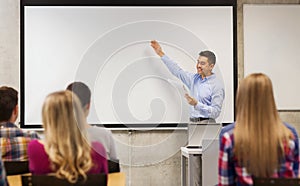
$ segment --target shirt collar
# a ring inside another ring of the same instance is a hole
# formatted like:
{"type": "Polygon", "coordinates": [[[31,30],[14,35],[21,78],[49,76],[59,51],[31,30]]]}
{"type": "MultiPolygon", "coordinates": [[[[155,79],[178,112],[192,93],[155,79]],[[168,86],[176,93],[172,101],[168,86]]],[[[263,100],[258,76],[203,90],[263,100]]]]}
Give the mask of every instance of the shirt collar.
{"type": "Polygon", "coordinates": [[[3,122],[5,123],[1,123],[0,126],[2,128],[17,128],[17,127],[14,123],[8,122],[3,122]]]}
{"type": "Polygon", "coordinates": [[[201,75],[199,75],[199,76],[201,80],[207,80],[214,79],[216,77],[215,73],[211,73],[213,74],[209,76],[207,76],[204,78],[203,79],[201,75]]]}

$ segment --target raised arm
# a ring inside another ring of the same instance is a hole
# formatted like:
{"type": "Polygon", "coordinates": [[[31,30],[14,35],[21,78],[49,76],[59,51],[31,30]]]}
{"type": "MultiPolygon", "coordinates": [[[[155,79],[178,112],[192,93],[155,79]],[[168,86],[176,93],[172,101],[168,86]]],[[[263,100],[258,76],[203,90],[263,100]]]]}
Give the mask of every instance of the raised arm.
{"type": "Polygon", "coordinates": [[[189,72],[184,71],[181,67],[166,55],[165,54],[162,49],[160,45],[156,40],[153,40],[149,43],[151,43],[151,46],[154,50],[158,56],[160,56],[161,59],[172,74],[178,78],[185,84],[186,84],[189,89],[191,85],[192,78],[194,74],[189,72]]]}
{"type": "Polygon", "coordinates": [[[164,52],[163,52],[161,47],[159,43],[155,40],[152,40],[151,43],[152,48],[153,48],[157,55],[161,56],[160,57],[164,56],[164,52]]]}

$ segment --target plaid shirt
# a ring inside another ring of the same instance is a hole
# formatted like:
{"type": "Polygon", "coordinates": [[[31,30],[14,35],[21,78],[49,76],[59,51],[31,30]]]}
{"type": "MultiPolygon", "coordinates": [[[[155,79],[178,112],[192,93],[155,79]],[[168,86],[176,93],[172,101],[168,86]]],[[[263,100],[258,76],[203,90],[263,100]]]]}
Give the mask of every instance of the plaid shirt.
{"type": "MultiPolygon", "coordinates": [[[[233,153],[234,141],[233,131],[235,123],[223,128],[220,134],[220,139],[219,162],[219,186],[231,186],[235,185],[242,186],[248,186],[253,185],[253,181],[251,175],[247,173],[247,171],[245,167],[239,165],[237,160],[233,153]]],[[[294,135],[294,139],[289,142],[287,147],[285,145],[285,160],[281,164],[279,170],[275,171],[273,177],[297,177],[299,169],[299,147],[298,136],[296,130],[291,126],[285,123],[284,123],[291,131],[294,135]]]]}
{"type": "Polygon", "coordinates": [[[0,135],[0,142],[2,154],[2,160],[5,161],[24,161],[28,160],[27,150],[27,146],[29,142],[33,139],[39,139],[39,136],[34,132],[29,132],[24,131],[19,128],[14,124],[9,122],[7,123],[1,124],[0,135]]]}
{"type": "MultiPolygon", "coordinates": [[[[1,156],[0,158],[0,186],[7,186],[7,181],[6,174],[3,161],[1,160],[1,156]]],[[[0,150],[1,152],[1,148],[0,150]]]]}

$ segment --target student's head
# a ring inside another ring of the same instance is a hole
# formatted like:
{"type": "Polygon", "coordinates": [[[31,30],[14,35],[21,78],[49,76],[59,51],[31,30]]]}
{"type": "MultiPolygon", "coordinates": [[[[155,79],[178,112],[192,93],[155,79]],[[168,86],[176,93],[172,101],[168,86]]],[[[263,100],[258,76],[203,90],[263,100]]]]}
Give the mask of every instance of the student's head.
{"type": "Polygon", "coordinates": [[[14,89],[10,87],[5,86],[1,86],[3,87],[0,87],[0,122],[9,121],[13,123],[16,121],[18,114],[18,92],[14,89]]]}
{"type": "Polygon", "coordinates": [[[82,82],[74,82],[70,84],[69,84],[66,89],[71,91],[77,95],[81,103],[82,107],[84,110],[86,116],[87,116],[89,112],[91,96],[91,92],[88,86],[82,82]]]}
{"type": "Polygon", "coordinates": [[[264,74],[260,73],[255,73],[248,76],[242,80],[238,88],[236,103],[236,107],[237,119],[241,117],[249,117],[249,119],[261,120],[267,117],[274,118],[272,117],[277,117],[277,111],[274,97],[273,92],[272,83],[268,76],[264,74]]]}
{"type": "Polygon", "coordinates": [[[85,130],[82,131],[77,129],[83,129],[86,127],[83,125],[85,122],[83,111],[79,100],[77,96],[70,91],[61,91],[52,93],[47,96],[44,102],[42,110],[42,117],[45,130],[52,130],[57,131],[62,130],[61,132],[64,132],[66,128],[69,128],[75,132],[80,132],[77,134],[84,134],[85,130]]]}
{"type": "Polygon", "coordinates": [[[198,74],[202,75],[203,76],[208,76],[212,74],[212,70],[216,62],[216,57],[214,53],[210,51],[206,50],[207,51],[202,51],[199,53],[199,57],[197,61],[197,66],[196,64],[198,74]]]}
{"type": "Polygon", "coordinates": [[[247,168],[247,172],[257,177],[268,177],[272,175],[279,165],[284,153],[284,142],[288,142],[292,135],[288,129],[281,121],[276,108],[271,80],[265,75],[261,73],[255,73],[248,76],[240,82],[238,89],[236,100],[236,124],[234,130],[234,141],[235,139],[234,151],[239,163],[247,168]]]}
{"type": "Polygon", "coordinates": [[[86,137],[87,137],[85,118],[80,102],[77,96],[70,91],[66,90],[52,93],[45,98],[42,110],[42,118],[45,136],[45,148],[47,153],[48,153],[53,170],[57,170],[55,174],[59,177],[66,178],[71,182],[75,182],[80,175],[86,177],[85,173],[92,167],[92,162],[90,153],[91,149],[86,137]]]}

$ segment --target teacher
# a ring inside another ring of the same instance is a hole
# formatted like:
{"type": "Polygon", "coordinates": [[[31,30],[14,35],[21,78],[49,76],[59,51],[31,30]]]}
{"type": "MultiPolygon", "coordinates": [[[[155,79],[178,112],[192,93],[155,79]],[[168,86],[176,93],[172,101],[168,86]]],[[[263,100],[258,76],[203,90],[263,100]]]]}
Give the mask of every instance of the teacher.
{"type": "Polygon", "coordinates": [[[197,123],[202,123],[215,122],[215,120],[220,114],[225,94],[223,82],[212,71],[214,67],[216,62],[216,58],[214,53],[208,50],[200,52],[197,61],[196,67],[197,73],[186,72],[182,69],[171,59],[164,53],[160,45],[156,40],[152,40],[151,45],[157,55],[159,55],[164,63],[172,74],[181,80],[189,89],[191,95],[185,94],[186,99],[191,106],[190,109],[190,122],[197,123]]]}
{"type": "MultiPolygon", "coordinates": [[[[215,119],[220,115],[225,94],[223,82],[218,79],[215,73],[212,72],[216,62],[216,58],[214,53],[208,50],[200,52],[197,61],[196,67],[197,73],[186,72],[182,69],[171,59],[164,53],[160,45],[156,40],[151,40],[151,45],[157,55],[161,57],[161,59],[172,74],[178,78],[188,87],[190,91],[190,95],[186,93],[185,97],[190,105],[190,122],[188,126],[190,128],[187,130],[192,131],[198,125],[204,124],[215,123],[215,119]]],[[[191,160],[193,165],[192,169],[194,173],[193,177],[194,183],[190,183],[193,185],[202,185],[201,166],[202,162],[200,156],[193,156],[191,160]]],[[[194,134],[197,135],[202,135],[200,134],[194,134]]]]}

